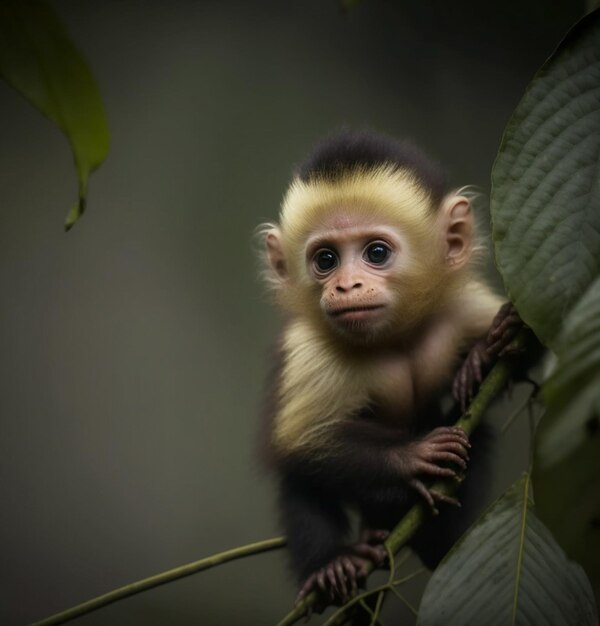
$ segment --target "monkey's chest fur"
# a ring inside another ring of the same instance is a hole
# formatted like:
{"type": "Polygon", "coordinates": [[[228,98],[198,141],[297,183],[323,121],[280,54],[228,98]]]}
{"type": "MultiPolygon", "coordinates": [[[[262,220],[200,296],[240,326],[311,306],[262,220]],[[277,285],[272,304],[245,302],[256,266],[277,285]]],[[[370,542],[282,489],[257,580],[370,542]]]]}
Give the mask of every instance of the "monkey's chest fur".
{"type": "Polygon", "coordinates": [[[386,417],[404,422],[416,413],[419,409],[430,401],[432,395],[436,395],[450,383],[455,369],[461,347],[458,335],[452,328],[441,327],[414,350],[400,350],[378,357],[369,367],[371,377],[369,395],[385,412],[386,417]]]}
{"type": "Polygon", "coordinates": [[[278,402],[273,431],[273,442],[280,450],[289,451],[302,448],[321,448],[328,445],[337,425],[346,420],[356,418],[365,407],[376,405],[380,416],[402,428],[406,428],[414,417],[451,379],[460,349],[460,338],[455,329],[442,326],[418,344],[418,349],[393,349],[371,353],[360,351],[342,358],[334,346],[326,343],[307,325],[297,323],[287,328],[283,344],[283,365],[279,387],[278,402]]]}
{"type": "Polygon", "coordinates": [[[371,387],[367,392],[370,401],[379,407],[379,413],[391,421],[405,422],[415,410],[423,391],[419,385],[418,372],[414,371],[412,360],[403,355],[394,357],[390,356],[372,365],[370,373],[372,378],[371,387]]]}

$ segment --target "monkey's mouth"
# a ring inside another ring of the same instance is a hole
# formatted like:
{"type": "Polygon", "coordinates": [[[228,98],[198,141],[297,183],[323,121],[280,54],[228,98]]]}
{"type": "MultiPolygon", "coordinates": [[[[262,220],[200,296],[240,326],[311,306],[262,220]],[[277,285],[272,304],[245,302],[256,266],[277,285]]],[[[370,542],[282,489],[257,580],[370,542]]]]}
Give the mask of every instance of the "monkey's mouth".
{"type": "Polygon", "coordinates": [[[368,306],[364,306],[346,307],[328,311],[328,315],[337,321],[349,322],[353,322],[367,320],[377,315],[384,307],[384,305],[372,305],[368,306]]]}

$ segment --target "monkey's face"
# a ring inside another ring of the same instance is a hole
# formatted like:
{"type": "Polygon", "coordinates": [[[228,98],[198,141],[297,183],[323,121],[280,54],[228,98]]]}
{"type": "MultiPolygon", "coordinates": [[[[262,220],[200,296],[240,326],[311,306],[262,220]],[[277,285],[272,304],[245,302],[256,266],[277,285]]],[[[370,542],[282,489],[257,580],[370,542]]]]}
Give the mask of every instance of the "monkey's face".
{"type": "Polygon", "coordinates": [[[374,339],[391,328],[399,307],[399,295],[394,283],[394,277],[400,275],[407,258],[407,243],[397,229],[340,213],[329,218],[318,231],[308,238],[306,246],[306,265],[308,274],[319,294],[320,309],[327,323],[337,332],[353,340],[366,341],[374,339]]]}
{"type": "Polygon", "coordinates": [[[279,304],[294,317],[334,331],[336,336],[353,344],[373,345],[396,340],[405,343],[411,340],[427,322],[442,311],[449,297],[469,275],[461,269],[466,268],[471,252],[472,217],[468,199],[451,193],[435,211],[428,205],[405,198],[399,206],[384,202],[380,208],[367,196],[364,203],[353,200],[323,207],[317,204],[278,227],[269,225],[266,231],[266,250],[271,272],[271,283],[276,286],[279,304]]]}

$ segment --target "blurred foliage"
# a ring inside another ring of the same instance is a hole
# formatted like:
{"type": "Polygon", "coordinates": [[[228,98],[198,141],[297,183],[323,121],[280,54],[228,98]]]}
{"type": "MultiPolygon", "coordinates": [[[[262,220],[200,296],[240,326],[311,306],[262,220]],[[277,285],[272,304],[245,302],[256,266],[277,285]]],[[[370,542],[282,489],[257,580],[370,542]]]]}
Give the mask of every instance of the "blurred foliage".
{"type": "Polygon", "coordinates": [[[0,4],[0,76],[23,96],[36,108],[58,126],[66,136],[71,146],[78,178],[78,200],[69,212],[65,224],[66,230],[70,229],[85,209],[89,174],[105,160],[109,145],[109,133],[103,106],[97,85],[88,67],[75,46],[69,38],[55,12],[41,0],[3,0],[0,4]]]}
{"type": "Polygon", "coordinates": [[[534,472],[533,477],[537,506],[540,514],[571,557],[583,564],[595,585],[600,585],[600,500],[598,487],[600,477],[600,276],[567,318],[557,345],[558,363],[554,374],[544,385],[543,394],[547,409],[536,434],[534,472]]]}

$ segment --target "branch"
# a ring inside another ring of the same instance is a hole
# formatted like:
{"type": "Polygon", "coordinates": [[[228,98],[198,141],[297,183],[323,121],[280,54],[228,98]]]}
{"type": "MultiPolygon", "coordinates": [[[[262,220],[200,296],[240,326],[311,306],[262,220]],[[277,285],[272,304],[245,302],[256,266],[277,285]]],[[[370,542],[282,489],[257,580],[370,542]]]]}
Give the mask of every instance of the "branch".
{"type": "MultiPolygon", "coordinates": [[[[462,427],[469,435],[476,428],[489,404],[502,390],[515,371],[522,368],[522,360],[509,355],[501,358],[485,378],[466,412],[455,425],[462,427]]],[[[394,529],[384,544],[387,549],[395,555],[413,536],[430,513],[424,502],[419,502],[411,508],[394,529]]],[[[315,604],[318,598],[317,592],[313,591],[279,622],[276,626],[290,626],[298,622],[315,604]]],[[[526,348],[530,343],[530,330],[522,329],[511,345],[511,349],[520,350],[526,348]]],[[[453,481],[444,480],[435,483],[432,488],[445,494],[449,495],[459,486],[453,481]]],[[[375,567],[371,562],[367,567],[369,575],[375,567]]],[[[353,604],[351,600],[346,606],[353,604]]]]}
{"type": "Polygon", "coordinates": [[[52,626],[64,623],[122,599],[216,566],[224,563],[260,553],[275,550],[285,546],[285,538],[278,537],[246,545],[216,554],[135,582],[114,590],[32,624],[31,626],[52,626]]]}

